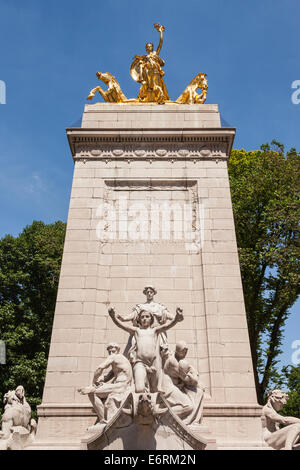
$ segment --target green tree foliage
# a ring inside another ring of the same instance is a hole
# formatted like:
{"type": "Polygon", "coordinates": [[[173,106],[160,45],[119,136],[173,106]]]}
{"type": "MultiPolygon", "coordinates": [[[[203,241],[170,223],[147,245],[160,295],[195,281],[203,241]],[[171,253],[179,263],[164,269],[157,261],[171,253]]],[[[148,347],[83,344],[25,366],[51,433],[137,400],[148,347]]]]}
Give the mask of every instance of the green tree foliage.
{"type": "Polygon", "coordinates": [[[0,402],[8,389],[12,389],[21,384],[25,387],[26,394],[28,401],[34,408],[41,400],[52,326],[65,232],[65,225],[62,221],[49,225],[35,221],[31,226],[27,226],[18,237],[8,235],[0,240],[0,339],[6,342],[6,352],[7,360],[5,365],[0,365],[0,402]]]}
{"type": "Polygon", "coordinates": [[[275,387],[284,390],[288,389],[289,398],[287,403],[284,407],[281,413],[286,416],[294,416],[300,418],[300,364],[296,366],[291,365],[283,367],[282,372],[277,379],[275,387]]]}
{"type": "Polygon", "coordinates": [[[289,399],[283,410],[283,414],[287,416],[294,416],[300,418],[300,364],[297,366],[285,367],[283,371],[287,380],[286,381],[287,387],[289,391],[289,399]]]}
{"type": "Polygon", "coordinates": [[[263,404],[264,394],[273,378],[277,376],[276,367],[282,341],[283,329],[291,307],[299,296],[299,275],[300,271],[299,250],[299,230],[300,206],[299,202],[300,182],[300,155],[293,148],[285,155],[283,145],[273,140],[271,146],[267,144],[257,151],[233,150],[229,165],[230,182],[243,285],[258,399],[259,403],[263,404]]]}

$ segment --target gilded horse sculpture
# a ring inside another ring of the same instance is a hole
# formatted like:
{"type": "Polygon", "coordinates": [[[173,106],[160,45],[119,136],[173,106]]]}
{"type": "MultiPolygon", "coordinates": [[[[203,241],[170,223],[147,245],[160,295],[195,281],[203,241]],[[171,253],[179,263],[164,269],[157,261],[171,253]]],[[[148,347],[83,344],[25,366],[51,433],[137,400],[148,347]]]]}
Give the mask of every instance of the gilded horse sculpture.
{"type": "Polygon", "coordinates": [[[91,90],[87,99],[93,99],[97,90],[101,95],[105,101],[110,102],[124,102],[128,101],[126,97],[123,93],[119,84],[113,75],[108,72],[105,73],[97,72],[96,75],[98,79],[103,81],[105,85],[108,85],[108,89],[105,91],[99,86],[91,90]]]}
{"type": "Polygon", "coordinates": [[[208,86],[207,84],[206,73],[199,73],[189,84],[184,91],[178,98],[176,102],[180,104],[203,104],[206,99],[208,86]],[[197,89],[201,89],[201,93],[200,96],[197,92],[197,89]]]}

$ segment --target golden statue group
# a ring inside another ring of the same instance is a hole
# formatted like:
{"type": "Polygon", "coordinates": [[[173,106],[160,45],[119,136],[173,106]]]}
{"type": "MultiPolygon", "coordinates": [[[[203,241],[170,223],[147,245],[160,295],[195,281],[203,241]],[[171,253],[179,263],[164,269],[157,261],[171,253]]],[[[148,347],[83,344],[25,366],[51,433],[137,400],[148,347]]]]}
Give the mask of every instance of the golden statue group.
{"type": "MultiPolygon", "coordinates": [[[[155,29],[160,33],[160,40],[156,52],[152,43],[147,43],[145,47],[147,54],[140,56],[135,56],[130,68],[130,74],[133,80],[141,84],[137,99],[129,99],[124,95],[118,82],[115,77],[108,72],[104,73],[98,72],[96,74],[99,80],[103,81],[108,87],[105,91],[99,86],[91,90],[88,99],[92,99],[97,91],[101,94],[105,101],[112,103],[154,103],[163,104],[169,102],[173,102],[169,98],[167,89],[163,79],[164,75],[163,69],[165,62],[159,55],[162,47],[164,26],[158,24],[154,24],[155,29]]],[[[199,73],[189,84],[175,102],[179,104],[202,104],[205,102],[208,89],[206,75],[205,73],[199,73]],[[196,93],[199,88],[201,90],[201,94],[196,93]]]]}

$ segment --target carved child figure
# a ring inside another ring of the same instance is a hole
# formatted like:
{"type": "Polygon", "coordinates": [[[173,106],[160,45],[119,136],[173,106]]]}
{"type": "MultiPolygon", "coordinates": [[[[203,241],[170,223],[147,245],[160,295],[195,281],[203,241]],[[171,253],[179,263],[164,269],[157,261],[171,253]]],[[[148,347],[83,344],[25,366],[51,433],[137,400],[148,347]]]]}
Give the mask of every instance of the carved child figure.
{"type": "MultiPolygon", "coordinates": [[[[134,326],[138,326],[138,322],[139,316],[142,311],[150,312],[153,316],[153,325],[154,327],[165,324],[169,320],[174,320],[174,314],[170,313],[164,305],[159,303],[154,300],[154,296],[158,293],[154,286],[148,285],[143,288],[143,293],[146,297],[146,302],[136,305],[130,314],[126,315],[122,315],[118,314],[117,319],[126,322],[131,321],[134,326]]],[[[136,360],[136,344],[135,339],[133,336],[131,348],[128,353],[129,360],[134,364],[136,360]]],[[[163,330],[160,334],[160,343],[167,343],[167,338],[166,334],[163,330]]]]}
{"type": "Polygon", "coordinates": [[[162,325],[154,326],[154,317],[151,311],[143,310],[140,311],[137,318],[137,326],[129,326],[125,323],[119,320],[113,308],[109,308],[109,314],[116,325],[129,333],[134,335],[136,347],[136,353],[133,365],[133,372],[135,384],[135,389],[136,393],[146,393],[148,386],[151,393],[157,392],[158,381],[161,368],[161,360],[159,350],[159,335],[172,327],[178,322],[183,320],[182,310],[177,308],[175,318],[162,325]]]}

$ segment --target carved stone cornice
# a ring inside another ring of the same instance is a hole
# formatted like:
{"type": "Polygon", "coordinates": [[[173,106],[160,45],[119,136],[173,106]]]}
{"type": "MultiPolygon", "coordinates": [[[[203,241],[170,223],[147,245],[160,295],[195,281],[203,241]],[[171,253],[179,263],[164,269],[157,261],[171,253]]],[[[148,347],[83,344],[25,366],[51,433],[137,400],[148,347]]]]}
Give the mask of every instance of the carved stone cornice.
{"type": "Polygon", "coordinates": [[[165,131],[161,129],[148,129],[144,130],[124,129],[120,130],[90,129],[75,128],[71,129],[67,129],[67,135],[74,160],[127,160],[131,161],[138,160],[184,160],[188,159],[195,160],[227,160],[229,157],[235,133],[235,129],[231,128],[211,129],[177,129],[165,131]]]}
{"type": "Polygon", "coordinates": [[[195,198],[197,197],[196,190],[197,181],[192,179],[187,178],[183,179],[150,178],[146,179],[134,178],[129,179],[127,178],[105,178],[104,182],[107,188],[116,191],[136,191],[140,190],[144,191],[151,190],[167,191],[182,190],[192,190],[195,198]]]}

